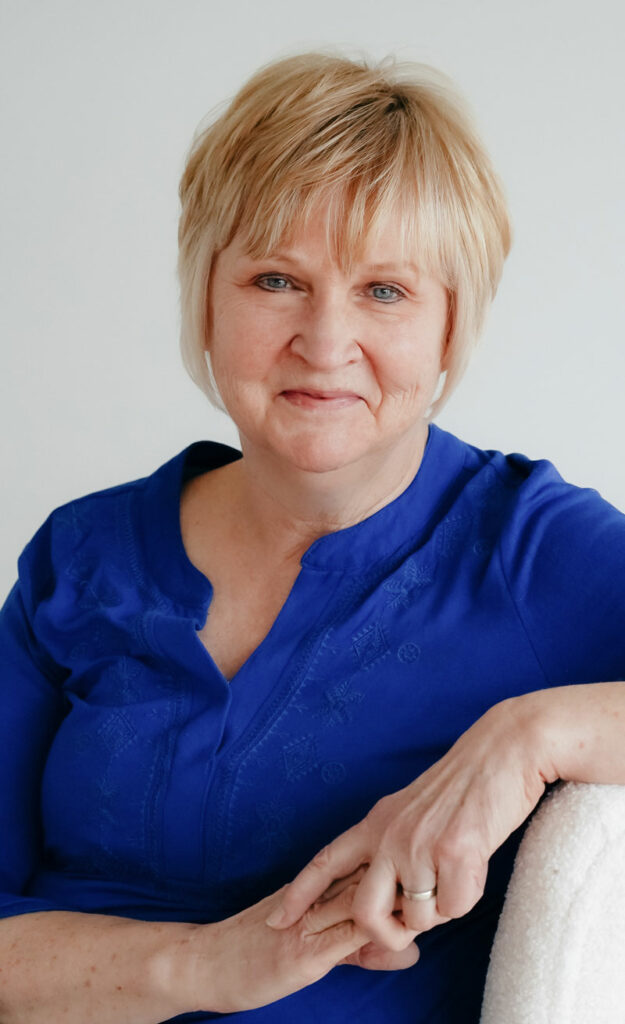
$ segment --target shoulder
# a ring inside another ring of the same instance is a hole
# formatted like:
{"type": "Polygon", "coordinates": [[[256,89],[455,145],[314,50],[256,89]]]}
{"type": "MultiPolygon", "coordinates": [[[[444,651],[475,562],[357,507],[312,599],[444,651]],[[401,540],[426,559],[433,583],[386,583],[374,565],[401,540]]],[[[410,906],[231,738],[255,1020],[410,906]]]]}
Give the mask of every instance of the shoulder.
{"type": "Polygon", "coordinates": [[[51,592],[60,574],[70,578],[83,576],[98,556],[107,555],[115,561],[115,550],[120,547],[123,531],[123,519],[132,513],[133,506],[138,507],[147,490],[159,482],[159,478],[170,475],[178,463],[183,462],[189,449],[185,449],[150,474],[78,496],[53,508],[25,546],[18,558],[19,577],[26,595],[32,590],[41,593],[51,592]]]}
{"type": "Polygon", "coordinates": [[[560,563],[574,571],[575,564],[586,572],[605,563],[610,551],[621,559],[621,565],[625,570],[625,515],[604,498],[596,489],[567,481],[549,459],[533,460],[519,453],[505,455],[493,451],[490,463],[499,480],[506,512],[502,540],[502,551],[508,559],[527,566],[539,558],[542,566],[560,563]]]}
{"type": "Polygon", "coordinates": [[[522,454],[480,449],[460,442],[464,449],[463,508],[477,541],[471,550],[483,556],[482,576],[485,581],[491,568],[499,575],[549,680],[621,679],[625,670],[624,626],[625,618],[625,515],[602,497],[598,490],[566,481],[552,462],[546,459],[532,459],[522,454]]]}
{"type": "Polygon", "coordinates": [[[31,592],[32,603],[54,592],[65,601],[76,599],[85,606],[94,601],[112,603],[122,587],[131,585],[148,586],[155,569],[163,560],[162,575],[168,578],[169,574],[166,568],[168,545],[172,550],[170,570],[175,573],[181,492],[185,483],[204,472],[240,458],[240,452],[222,443],[202,440],[193,442],[146,475],[79,496],[53,509],[20,554],[18,561],[19,576],[26,596],[31,592]]]}
{"type": "Polygon", "coordinates": [[[625,574],[625,515],[605,499],[596,489],[581,486],[564,479],[554,464],[546,458],[533,459],[519,452],[505,453],[496,449],[481,449],[437,428],[438,451],[444,451],[447,463],[455,465],[451,499],[440,524],[441,529],[455,524],[480,548],[499,553],[504,570],[515,592],[524,592],[537,577],[575,584],[613,572],[617,568],[625,574]]]}
{"type": "Polygon", "coordinates": [[[463,454],[462,489],[465,497],[474,508],[485,510],[486,514],[497,517],[509,542],[515,537],[528,539],[546,532],[557,533],[562,537],[575,532],[614,530],[618,533],[625,530],[625,515],[611,504],[595,489],[567,481],[548,458],[533,459],[519,452],[506,453],[497,449],[483,449],[447,434],[463,454]]]}
{"type": "Polygon", "coordinates": [[[40,571],[53,569],[55,563],[71,558],[89,536],[94,542],[99,538],[103,541],[114,529],[119,513],[131,494],[139,491],[146,484],[146,477],[105,488],[76,497],[52,509],[46,518],[26,545],[17,561],[20,571],[24,566],[37,567],[40,571]]]}

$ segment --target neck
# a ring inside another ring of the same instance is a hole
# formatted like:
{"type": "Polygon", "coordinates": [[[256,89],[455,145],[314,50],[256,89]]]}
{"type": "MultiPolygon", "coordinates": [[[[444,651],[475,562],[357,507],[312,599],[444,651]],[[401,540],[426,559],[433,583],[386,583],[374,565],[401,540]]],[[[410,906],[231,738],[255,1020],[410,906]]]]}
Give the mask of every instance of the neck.
{"type": "Polygon", "coordinates": [[[296,468],[266,451],[260,451],[242,441],[243,459],[223,469],[229,473],[230,497],[239,525],[243,526],[252,546],[272,560],[298,562],[315,539],[364,520],[399,496],[412,481],[422,461],[428,430],[426,423],[420,423],[419,430],[406,435],[389,450],[374,453],[349,466],[322,473],[314,473],[296,468]]]}

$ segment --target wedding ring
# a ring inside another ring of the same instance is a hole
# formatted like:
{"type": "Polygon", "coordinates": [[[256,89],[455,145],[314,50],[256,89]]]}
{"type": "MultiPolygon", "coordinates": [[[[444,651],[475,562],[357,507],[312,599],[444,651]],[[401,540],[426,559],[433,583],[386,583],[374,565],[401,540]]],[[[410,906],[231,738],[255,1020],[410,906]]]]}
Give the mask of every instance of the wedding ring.
{"type": "Polygon", "coordinates": [[[436,896],[437,891],[437,887],[423,891],[409,891],[402,887],[402,895],[410,900],[417,901],[426,901],[436,896]]]}

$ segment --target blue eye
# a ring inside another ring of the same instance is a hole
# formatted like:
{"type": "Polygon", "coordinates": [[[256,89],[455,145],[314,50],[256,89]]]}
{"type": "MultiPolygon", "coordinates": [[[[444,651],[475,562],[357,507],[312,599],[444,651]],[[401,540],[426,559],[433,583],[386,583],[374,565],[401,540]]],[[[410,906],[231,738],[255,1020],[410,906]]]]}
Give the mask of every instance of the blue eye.
{"type": "Polygon", "coordinates": [[[380,301],[388,304],[394,302],[403,297],[400,291],[392,286],[382,285],[371,285],[372,292],[383,293],[374,296],[380,301]]]}
{"type": "Polygon", "coordinates": [[[279,275],[265,275],[257,279],[257,284],[266,289],[267,290],[285,290],[284,286],[288,286],[290,282],[286,278],[279,275]],[[276,287],[274,286],[275,282],[281,282],[281,284],[276,287]]]}

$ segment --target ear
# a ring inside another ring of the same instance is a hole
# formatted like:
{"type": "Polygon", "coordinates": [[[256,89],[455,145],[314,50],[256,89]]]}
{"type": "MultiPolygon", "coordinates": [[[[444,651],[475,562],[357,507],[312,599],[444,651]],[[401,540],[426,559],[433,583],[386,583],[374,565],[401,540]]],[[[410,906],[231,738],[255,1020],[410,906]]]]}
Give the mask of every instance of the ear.
{"type": "Polygon", "coordinates": [[[451,355],[451,346],[455,325],[456,310],[455,309],[455,296],[450,291],[448,299],[448,311],[445,338],[443,344],[441,358],[441,372],[447,372],[451,355]]]}
{"type": "Polygon", "coordinates": [[[204,327],[203,350],[210,353],[210,338],[212,323],[212,312],[210,278],[206,289],[205,308],[205,322],[204,327]]]}

